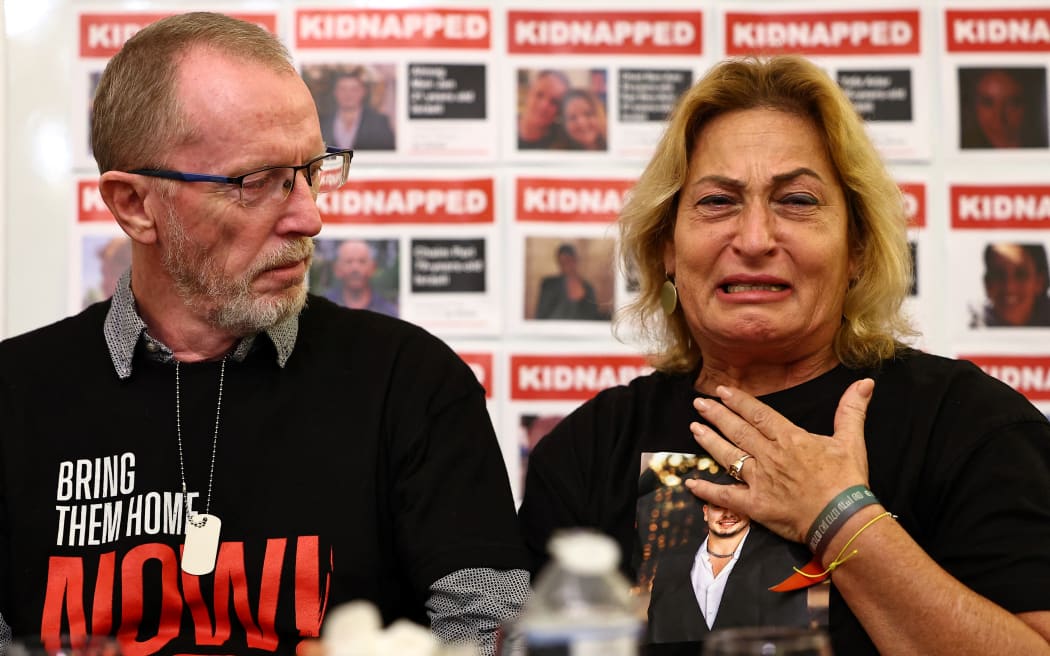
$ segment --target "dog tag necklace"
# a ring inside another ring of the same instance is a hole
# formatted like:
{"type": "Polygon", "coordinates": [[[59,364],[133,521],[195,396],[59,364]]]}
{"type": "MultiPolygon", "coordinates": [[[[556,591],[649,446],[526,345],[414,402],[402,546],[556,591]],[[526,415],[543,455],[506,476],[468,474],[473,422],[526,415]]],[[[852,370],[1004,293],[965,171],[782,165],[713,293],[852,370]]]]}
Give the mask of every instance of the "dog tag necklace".
{"type": "Polygon", "coordinates": [[[211,573],[215,567],[220,537],[221,521],[217,516],[210,514],[210,504],[216,456],[226,359],[224,356],[220,367],[220,376],[207,495],[204,514],[191,512],[186,482],[181,427],[179,362],[175,360],[176,386],[176,424],[178,441],[180,473],[185,515],[185,537],[181,565],[182,570],[189,574],[199,576],[211,573]]]}

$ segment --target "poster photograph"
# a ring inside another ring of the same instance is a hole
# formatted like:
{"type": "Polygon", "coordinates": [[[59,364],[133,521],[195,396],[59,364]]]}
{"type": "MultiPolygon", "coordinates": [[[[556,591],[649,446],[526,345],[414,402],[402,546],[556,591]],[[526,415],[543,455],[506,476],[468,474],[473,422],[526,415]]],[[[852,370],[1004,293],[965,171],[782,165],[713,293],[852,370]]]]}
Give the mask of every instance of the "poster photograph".
{"type": "Polygon", "coordinates": [[[981,341],[1018,349],[1045,348],[1050,334],[1050,276],[1047,265],[1047,251],[1050,246],[1050,184],[1030,177],[1028,183],[1021,177],[999,181],[995,179],[976,182],[957,180],[949,184],[949,199],[951,216],[950,265],[957,283],[956,309],[951,315],[956,322],[955,328],[962,339],[972,339],[979,335],[981,341]]]}
{"type": "Polygon", "coordinates": [[[351,8],[295,8],[293,51],[316,98],[326,144],[369,151],[363,165],[432,161],[492,160],[498,155],[491,77],[493,62],[491,9],[476,4],[460,7],[351,8]]]}
{"type": "Polygon", "coordinates": [[[310,291],[344,307],[369,310],[394,317],[400,317],[400,244],[397,238],[377,238],[365,239],[349,237],[344,239],[334,238],[319,238],[315,240],[315,251],[309,274],[310,291]]]}
{"type": "Polygon", "coordinates": [[[670,2],[644,11],[614,3],[599,11],[581,4],[575,8],[516,6],[507,11],[507,77],[514,82],[503,90],[516,104],[505,116],[504,145],[506,157],[526,163],[550,158],[553,150],[561,159],[610,161],[606,154],[634,163],[648,158],[678,95],[687,88],[706,62],[704,12],[670,2]]]}
{"type": "Polygon", "coordinates": [[[607,71],[599,68],[587,69],[518,69],[517,116],[516,125],[518,150],[608,151],[607,94],[607,71]]]}
{"type": "Polygon", "coordinates": [[[396,132],[398,109],[396,66],[391,63],[371,63],[365,64],[344,62],[337,64],[312,64],[303,66],[301,72],[317,106],[323,139],[328,147],[353,149],[359,161],[367,157],[363,151],[396,151],[396,132]]]}
{"type": "Polygon", "coordinates": [[[610,321],[614,305],[615,243],[612,239],[560,235],[556,236],[527,236],[525,243],[525,306],[522,311],[526,320],[545,321],[610,321]]]}
{"type": "Polygon", "coordinates": [[[1028,161],[1046,159],[1050,154],[1050,115],[1048,111],[1048,59],[1050,44],[1044,34],[1050,11],[1044,3],[1033,4],[1019,2],[1003,8],[969,3],[952,3],[945,11],[946,48],[941,74],[947,98],[955,101],[944,125],[944,138],[951,150],[969,158],[1028,161]]]}
{"type": "Polygon", "coordinates": [[[595,172],[585,178],[570,172],[546,171],[542,177],[523,170],[512,178],[515,216],[510,239],[516,246],[508,262],[511,287],[518,301],[509,307],[509,325],[517,332],[536,335],[581,335],[602,336],[611,334],[610,322],[621,301],[617,294],[620,274],[613,223],[631,183],[629,179],[602,176],[595,172]]]}

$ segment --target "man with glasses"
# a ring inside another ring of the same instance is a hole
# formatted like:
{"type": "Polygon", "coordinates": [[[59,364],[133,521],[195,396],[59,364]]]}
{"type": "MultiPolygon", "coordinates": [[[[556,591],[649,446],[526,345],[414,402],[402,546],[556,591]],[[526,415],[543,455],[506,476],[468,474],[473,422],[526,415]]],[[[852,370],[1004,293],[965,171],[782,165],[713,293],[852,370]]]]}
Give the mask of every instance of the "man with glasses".
{"type": "Polygon", "coordinates": [[[529,589],[507,476],[480,387],[470,370],[445,344],[417,327],[381,315],[344,309],[306,292],[305,277],[321,222],[315,198],[346,183],[352,152],[325,148],[311,95],[278,40],[258,26],[208,12],[162,18],[132,37],[103,73],[93,104],[92,146],[101,172],[100,193],[132,244],[132,264],[111,298],[71,318],[0,344],[0,614],[17,636],[38,636],[50,649],[93,636],[116,636],[122,653],[294,653],[301,642],[317,636],[327,609],[356,598],[374,602],[387,622],[401,617],[428,623],[445,640],[467,639],[492,654],[498,624],[518,611],[529,589]]]}

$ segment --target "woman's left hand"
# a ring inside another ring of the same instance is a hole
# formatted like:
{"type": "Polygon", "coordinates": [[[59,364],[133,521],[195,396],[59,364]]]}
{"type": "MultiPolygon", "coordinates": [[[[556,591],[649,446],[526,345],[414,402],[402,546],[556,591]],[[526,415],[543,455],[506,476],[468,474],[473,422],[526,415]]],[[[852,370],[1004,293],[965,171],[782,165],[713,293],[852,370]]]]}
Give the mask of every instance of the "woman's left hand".
{"type": "Polygon", "coordinates": [[[738,477],[745,485],[723,485],[692,478],[685,483],[695,496],[749,516],[786,539],[803,542],[810,526],[828,502],[848,487],[868,484],[867,454],[864,439],[864,420],[875,382],[867,377],[852,384],[841,397],[834,419],[834,434],[830,437],[809,433],[750,395],[736,388],[721,386],[716,390],[723,404],[708,399],[696,398],[694,405],[700,415],[722,434],[695,421],[690,425],[695,441],[725,467],[739,466],[738,477]]]}

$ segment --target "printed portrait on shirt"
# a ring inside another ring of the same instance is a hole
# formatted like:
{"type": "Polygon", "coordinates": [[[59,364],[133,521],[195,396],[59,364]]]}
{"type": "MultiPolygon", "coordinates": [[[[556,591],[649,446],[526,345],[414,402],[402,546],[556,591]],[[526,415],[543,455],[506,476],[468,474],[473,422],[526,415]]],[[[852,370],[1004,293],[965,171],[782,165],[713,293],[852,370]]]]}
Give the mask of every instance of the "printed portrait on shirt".
{"type": "Polygon", "coordinates": [[[636,512],[638,593],[649,599],[646,641],[652,644],[702,642],[707,633],[716,629],[760,624],[808,627],[827,625],[827,583],[788,592],[774,592],[768,589],[786,579],[811,558],[806,546],[786,541],[743,514],[696,498],[683,483],[689,478],[702,478],[724,484],[736,484],[723,468],[707,454],[659,452],[642,454],[636,512]]]}

